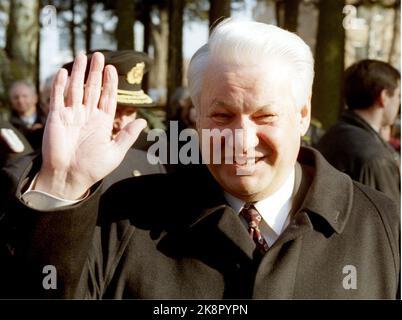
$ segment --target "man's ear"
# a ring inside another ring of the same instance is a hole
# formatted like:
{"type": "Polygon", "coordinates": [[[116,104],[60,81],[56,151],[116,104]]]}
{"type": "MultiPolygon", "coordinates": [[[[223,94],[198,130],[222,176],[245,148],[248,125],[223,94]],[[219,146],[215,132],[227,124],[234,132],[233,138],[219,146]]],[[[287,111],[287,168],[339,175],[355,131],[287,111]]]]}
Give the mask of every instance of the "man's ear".
{"type": "Polygon", "coordinates": [[[382,109],[386,104],[387,100],[389,97],[389,95],[386,89],[383,89],[378,96],[378,98],[376,100],[377,105],[381,107],[382,109]]]}
{"type": "Polygon", "coordinates": [[[299,111],[299,122],[300,134],[301,136],[305,135],[309,127],[311,118],[311,95],[308,99],[307,103],[303,105],[299,111]]]}

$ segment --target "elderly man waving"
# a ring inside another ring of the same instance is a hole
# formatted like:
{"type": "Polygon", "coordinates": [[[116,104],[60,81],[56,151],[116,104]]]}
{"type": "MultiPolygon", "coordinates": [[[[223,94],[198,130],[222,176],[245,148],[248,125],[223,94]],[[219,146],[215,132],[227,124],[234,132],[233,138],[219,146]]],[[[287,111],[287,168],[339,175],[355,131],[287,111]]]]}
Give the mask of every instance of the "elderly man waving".
{"type": "Polygon", "coordinates": [[[189,88],[197,113],[197,128],[200,138],[204,163],[182,172],[133,178],[116,184],[100,198],[101,179],[118,165],[145,125],[140,119],[129,124],[112,140],[111,133],[116,103],[117,77],[114,67],[103,66],[103,55],[94,54],[88,79],[84,86],[85,56],[76,57],[66,103],[62,97],[67,77],[65,70],[60,70],[53,85],[51,108],[45,132],[42,162],[33,163],[20,184],[17,194],[19,200],[15,255],[19,270],[25,270],[17,286],[25,287],[25,296],[75,298],[287,298],[394,298],[398,295],[399,265],[399,221],[397,205],[383,195],[356,182],[329,165],[316,150],[300,148],[300,139],[309,126],[311,89],[313,78],[313,58],[307,45],[297,36],[274,26],[253,22],[239,22],[228,20],[218,25],[207,43],[193,57],[189,67],[189,88]],[[49,272],[57,272],[57,284],[47,283],[43,271],[46,266],[52,266],[49,272]],[[152,195],[155,185],[162,191],[156,200],[152,195]]]}

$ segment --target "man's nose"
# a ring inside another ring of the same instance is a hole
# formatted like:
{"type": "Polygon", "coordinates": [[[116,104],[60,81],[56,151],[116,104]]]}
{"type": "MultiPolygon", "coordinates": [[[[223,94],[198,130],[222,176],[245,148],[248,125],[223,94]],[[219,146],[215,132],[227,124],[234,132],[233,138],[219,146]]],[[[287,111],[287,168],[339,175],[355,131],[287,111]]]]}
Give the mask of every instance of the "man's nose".
{"type": "Polygon", "coordinates": [[[235,129],[235,147],[236,153],[246,153],[251,150],[254,150],[257,146],[259,142],[257,129],[258,129],[254,123],[248,119],[243,119],[239,124],[238,128],[235,129]]]}
{"type": "Polygon", "coordinates": [[[116,128],[118,128],[120,125],[120,119],[116,118],[115,118],[113,122],[113,126],[116,128]]]}

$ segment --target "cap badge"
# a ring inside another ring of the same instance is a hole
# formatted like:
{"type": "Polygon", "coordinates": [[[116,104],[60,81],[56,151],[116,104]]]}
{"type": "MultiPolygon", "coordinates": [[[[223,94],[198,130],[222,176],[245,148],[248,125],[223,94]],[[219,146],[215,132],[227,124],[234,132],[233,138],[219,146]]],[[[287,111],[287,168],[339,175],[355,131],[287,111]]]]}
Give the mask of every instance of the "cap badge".
{"type": "Polygon", "coordinates": [[[137,63],[127,74],[126,80],[127,78],[128,83],[133,84],[141,84],[144,72],[145,64],[144,62],[140,62],[142,63],[137,63]]]}

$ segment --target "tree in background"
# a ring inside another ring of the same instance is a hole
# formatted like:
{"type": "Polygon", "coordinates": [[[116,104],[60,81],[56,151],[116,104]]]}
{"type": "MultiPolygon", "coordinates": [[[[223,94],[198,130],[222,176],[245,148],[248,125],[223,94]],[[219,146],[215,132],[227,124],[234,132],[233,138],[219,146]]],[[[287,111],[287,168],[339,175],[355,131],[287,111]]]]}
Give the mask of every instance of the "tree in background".
{"type": "Polygon", "coordinates": [[[37,60],[39,40],[39,0],[10,0],[9,15],[9,21],[7,29],[7,35],[5,51],[10,66],[9,71],[13,80],[20,79],[25,79],[30,81],[34,84],[37,83],[38,71],[37,60]]]}
{"type": "Polygon", "coordinates": [[[134,0],[128,1],[115,1],[116,5],[116,14],[118,18],[116,29],[117,50],[133,50],[135,46],[134,43],[134,23],[136,18],[135,9],[135,5],[134,0]]]}
{"type": "Polygon", "coordinates": [[[75,10],[76,5],[76,1],[74,0],[70,0],[70,5],[71,19],[69,24],[70,32],[70,45],[72,56],[75,56],[76,52],[76,30],[75,32],[76,26],[76,8],[75,10]]]}
{"type": "Polygon", "coordinates": [[[297,30],[298,24],[299,8],[300,0],[285,0],[284,3],[285,8],[284,21],[284,29],[285,29],[292,32],[296,32],[297,30]]]}
{"type": "MultiPolygon", "coordinates": [[[[153,57],[154,64],[149,74],[149,78],[148,86],[156,89],[159,94],[159,99],[158,103],[166,104],[166,95],[168,66],[169,28],[169,12],[168,1],[157,1],[150,7],[149,16],[149,25],[148,50],[149,54],[153,57]]],[[[144,40],[145,38],[145,28],[144,26],[144,40]]],[[[145,10],[143,14],[147,14],[145,10]]]]}
{"type": "Polygon", "coordinates": [[[278,26],[292,32],[297,32],[299,12],[299,7],[301,0],[275,0],[275,7],[276,11],[275,13],[278,26]]]}
{"type": "Polygon", "coordinates": [[[393,32],[391,46],[389,55],[388,60],[388,62],[395,66],[400,66],[401,61],[400,60],[400,53],[401,41],[400,43],[401,36],[400,29],[401,31],[401,26],[400,22],[401,18],[401,5],[400,0],[399,0],[395,2],[394,7],[394,19],[393,32]]]}
{"type": "Polygon", "coordinates": [[[229,0],[209,0],[210,5],[209,14],[209,29],[211,33],[213,29],[216,24],[221,20],[225,18],[227,18],[231,16],[231,1],[229,0]]]}
{"type": "Polygon", "coordinates": [[[344,30],[342,23],[344,17],[342,11],[345,4],[345,0],[329,1],[321,0],[318,5],[319,7],[319,16],[315,54],[315,78],[313,86],[312,103],[312,114],[315,118],[319,119],[325,128],[335,123],[342,108],[342,83],[344,67],[344,30]]]}
{"type": "MultiPolygon", "coordinates": [[[[168,106],[174,92],[177,88],[182,86],[183,80],[183,17],[185,1],[183,0],[169,0],[169,40],[168,57],[167,88],[167,98],[168,106]]],[[[167,119],[170,119],[172,115],[171,108],[168,108],[167,113],[167,119]]]]}
{"type": "Polygon", "coordinates": [[[86,27],[85,30],[85,40],[86,52],[90,52],[91,50],[93,27],[93,18],[92,16],[94,8],[95,0],[87,0],[87,6],[85,22],[86,27]]]}

